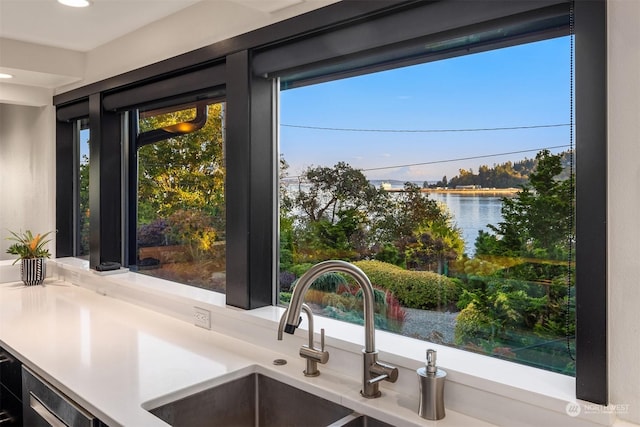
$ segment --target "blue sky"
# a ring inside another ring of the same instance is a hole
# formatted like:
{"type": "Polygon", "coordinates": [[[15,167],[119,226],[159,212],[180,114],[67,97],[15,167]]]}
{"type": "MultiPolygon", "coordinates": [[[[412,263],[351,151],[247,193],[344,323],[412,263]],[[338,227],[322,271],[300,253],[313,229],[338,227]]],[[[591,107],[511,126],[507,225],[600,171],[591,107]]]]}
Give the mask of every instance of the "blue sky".
{"type": "MultiPolygon", "coordinates": [[[[334,128],[392,130],[465,129],[569,124],[569,60],[570,42],[568,37],[549,40],[326,83],[281,92],[281,124],[334,128]]],[[[569,126],[544,128],[475,132],[407,133],[337,131],[295,128],[282,126],[280,151],[290,165],[289,175],[297,175],[308,166],[332,166],[339,161],[344,161],[357,168],[364,169],[429,162],[565,145],[569,144],[569,126]]],[[[437,180],[446,174],[450,179],[460,168],[477,170],[480,164],[491,165],[535,156],[536,150],[528,153],[499,156],[489,158],[365,172],[369,179],[437,180]]]]}

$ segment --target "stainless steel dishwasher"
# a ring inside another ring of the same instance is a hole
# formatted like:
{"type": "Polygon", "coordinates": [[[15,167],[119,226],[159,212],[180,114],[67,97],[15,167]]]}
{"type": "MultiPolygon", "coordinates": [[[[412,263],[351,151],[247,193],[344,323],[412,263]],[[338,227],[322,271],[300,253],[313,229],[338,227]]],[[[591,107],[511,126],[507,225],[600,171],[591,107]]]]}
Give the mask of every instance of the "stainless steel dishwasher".
{"type": "Polygon", "coordinates": [[[98,419],[57,390],[29,369],[23,366],[22,370],[23,400],[23,416],[25,426],[34,427],[98,427],[103,425],[98,419]]]}

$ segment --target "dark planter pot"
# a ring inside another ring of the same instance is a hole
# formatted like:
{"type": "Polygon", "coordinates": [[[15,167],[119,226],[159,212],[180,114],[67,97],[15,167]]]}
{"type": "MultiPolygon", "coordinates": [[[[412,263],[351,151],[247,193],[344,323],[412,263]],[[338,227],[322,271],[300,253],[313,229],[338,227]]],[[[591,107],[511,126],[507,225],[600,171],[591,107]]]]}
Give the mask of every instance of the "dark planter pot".
{"type": "Polygon", "coordinates": [[[46,276],[46,258],[34,258],[30,259],[21,259],[21,279],[27,286],[38,285],[42,284],[46,276]]]}

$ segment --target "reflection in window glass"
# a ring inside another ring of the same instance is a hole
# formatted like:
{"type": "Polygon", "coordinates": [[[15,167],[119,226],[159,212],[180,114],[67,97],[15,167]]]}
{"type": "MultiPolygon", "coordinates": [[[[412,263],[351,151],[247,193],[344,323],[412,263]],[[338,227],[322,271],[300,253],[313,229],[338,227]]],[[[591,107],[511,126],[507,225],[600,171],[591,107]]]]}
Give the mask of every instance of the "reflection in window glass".
{"type": "Polygon", "coordinates": [[[89,220],[90,216],[89,199],[89,166],[90,156],[89,152],[90,136],[90,132],[88,119],[78,121],[80,153],[79,174],[79,197],[78,224],[78,231],[79,241],[77,247],[77,256],[83,258],[88,259],[89,253],[89,244],[90,240],[89,233],[89,220]]]}
{"type": "Polygon", "coordinates": [[[226,263],[225,246],[225,207],[224,118],[224,103],[206,105],[206,120],[194,126],[195,108],[187,107],[171,111],[148,111],[140,114],[139,124],[141,135],[163,130],[166,134],[154,142],[141,147],[138,152],[138,213],[137,236],[138,252],[137,269],[141,273],[219,292],[224,292],[226,263]]]}
{"type": "MultiPolygon", "coordinates": [[[[328,259],[341,259],[356,263],[369,277],[376,288],[377,327],[408,336],[460,348],[574,376],[574,303],[573,156],[570,128],[570,39],[565,37],[282,91],[281,95],[280,224],[280,301],[286,304],[296,280],[314,263],[328,259]]],[[[305,299],[317,314],[362,324],[362,302],[357,288],[337,272],[318,279],[305,299]]]]}
{"type": "Polygon", "coordinates": [[[170,127],[194,120],[197,114],[197,109],[195,105],[185,105],[187,106],[172,107],[156,110],[144,111],[140,111],[140,132],[147,132],[152,130],[170,127]]]}

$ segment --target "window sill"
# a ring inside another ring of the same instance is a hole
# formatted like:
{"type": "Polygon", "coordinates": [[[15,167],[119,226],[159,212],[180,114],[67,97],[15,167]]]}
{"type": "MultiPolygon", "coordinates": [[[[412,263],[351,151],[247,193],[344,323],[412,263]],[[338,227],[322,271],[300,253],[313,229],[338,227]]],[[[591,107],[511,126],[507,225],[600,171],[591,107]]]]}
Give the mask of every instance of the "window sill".
{"type": "MultiPolygon", "coordinates": [[[[381,360],[400,367],[399,381],[395,384],[385,383],[381,386],[409,396],[416,396],[418,392],[415,370],[424,364],[426,348],[438,350],[438,364],[448,375],[446,401],[447,408],[492,423],[505,425],[512,424],[514,420],[527,420],[532,426],[544,423],[551,425],[613,425],[616,415],[605,410],[585,411],[573,419],[567,415],[566,408],[569,402],[575,402],[575,378],[473,353],[410,338],[383,331],[376,331],[376,345],[381,360]]],[[[248,311],[226,306],[224,295],[132,272],[104,276],[100,276],[89,270],[87,261],[74,258],[61,258],[51,262],[52,274],[63,280],[173,317],[193,324],[194,306],[210,310],[213,330],[292,355],[297,355],[299,346],[307,341],[306,318],[294,337],[285,336],[283,341],[276,341],[276,330],[284,308],[271,306],[248,311]]],[[[325,329],[327,346],[331,353],[332,369],[350,376],[359,376],[364,334],[363,327],[327,318],[315,316],[316,340],[319,340],[320,327],[325,329]]]]}

